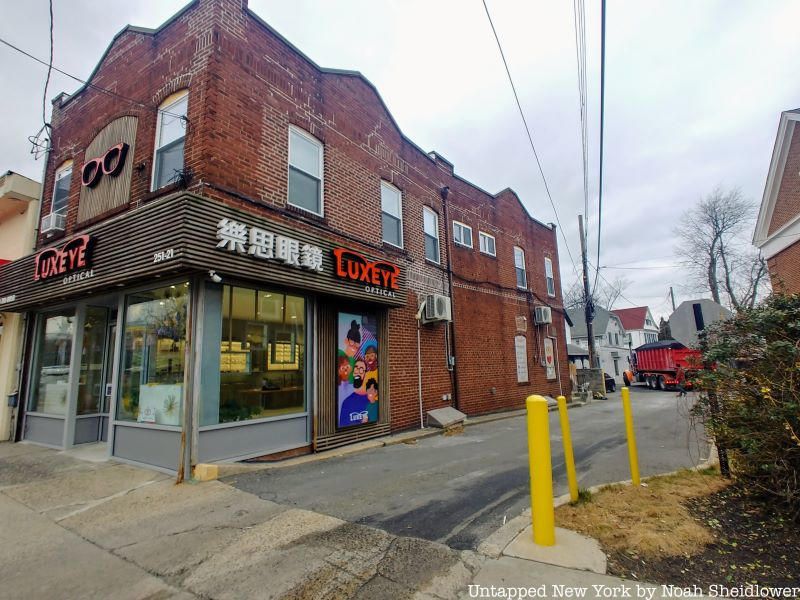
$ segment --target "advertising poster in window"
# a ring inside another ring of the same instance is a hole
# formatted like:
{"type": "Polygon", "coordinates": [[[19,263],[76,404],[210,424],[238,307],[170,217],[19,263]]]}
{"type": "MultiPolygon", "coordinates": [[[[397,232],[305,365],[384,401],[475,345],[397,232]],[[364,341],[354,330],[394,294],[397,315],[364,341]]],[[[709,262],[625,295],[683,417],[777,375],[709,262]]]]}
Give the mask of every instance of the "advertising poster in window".
{"type": "Polygon", "coordinates": [[[547,336],[544,340],[544,345],[546,368],[546,377],[548,380],[552,380],[556,379],[556,371],[553,339],[547,336]]]}
{"type": "Polygon", "coordinates": [[[370,314],[358,314],[339,312],[337,322],[337,390],[338,428],[344,428],[369,423],[377,423],[379,412],[378,365],[377,318],[370,314]]]}

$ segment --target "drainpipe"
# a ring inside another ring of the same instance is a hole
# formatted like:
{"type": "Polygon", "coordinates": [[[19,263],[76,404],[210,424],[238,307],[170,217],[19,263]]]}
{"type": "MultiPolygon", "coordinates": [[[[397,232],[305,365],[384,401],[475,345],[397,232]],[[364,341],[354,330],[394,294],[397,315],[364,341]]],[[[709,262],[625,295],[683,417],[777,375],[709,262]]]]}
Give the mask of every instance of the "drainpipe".
{"type": "MultiPolygon", "coordinates": [[[[443,207],[443,215],[445,222],[445,244],[447,252],[447,270],[449,290],[449,294],[451,306],[451,316],[455,316],[455,308],[453,288],[453,277],[451,259],[450,232],[450,223],[448,211],[448,204],[447,200],[450,190],[449,186],[444,186],[440,191],[443,207]]],[[[454,320],[452,320],[444,326],[449,327],[450,337],[450,347],[447,348],[448,356],[447,355],[448,367],[451,372],[451,386],[453,390],[453,406],[458,410],[460,405],[458,384],[457,367],[458,362],[455,358],[456,337],[454,320]],[[451,364],[451,355],[454,360],[451,364]]]]}
{"type": "Polygon", "coordinates": [[[420,334],[422,314],[425,308],[426,302],[427,301],[423,300],[418,311],[415,316],[417,323],[417,348],[418,370],[418,394],[419,402],[420,424],[421,429],[425,428],[424,422],[423,409],[422,382],[421,348],[420,334]]]}

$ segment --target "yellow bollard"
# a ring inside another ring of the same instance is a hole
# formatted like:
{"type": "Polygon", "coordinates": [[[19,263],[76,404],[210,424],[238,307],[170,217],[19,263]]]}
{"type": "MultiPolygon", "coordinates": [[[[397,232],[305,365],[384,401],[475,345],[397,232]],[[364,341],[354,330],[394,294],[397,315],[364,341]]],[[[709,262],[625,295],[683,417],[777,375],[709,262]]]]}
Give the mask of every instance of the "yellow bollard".
{"type": "Polygon", "coordinates": [[[630,393],[628,387],[622,387],[621,392],[625,422],[628,445],[628,450],[631,474],[633,485],[640,486],[640,479],[638,461],[638,457],[631,405],[630,402],[630,393]]]}
{"type": "Polygon", "coordinates": [[[554,508],[548,408],[546,399],[539,395],[531,395],[526,399],[528,440],[531,487],[531,499],[532,519],[534,543],[544,546],[551,546],[555,544],[554,508]]]}
{"type": "Polygon", "coordinates": [[[578,488],[575,468],[573,451],[566,399],[564,396],[558,396],[557,400],[559,412],[564,452],[564,457],[570,495],[572,502],[576,502],[578,498],[578,488]]]}

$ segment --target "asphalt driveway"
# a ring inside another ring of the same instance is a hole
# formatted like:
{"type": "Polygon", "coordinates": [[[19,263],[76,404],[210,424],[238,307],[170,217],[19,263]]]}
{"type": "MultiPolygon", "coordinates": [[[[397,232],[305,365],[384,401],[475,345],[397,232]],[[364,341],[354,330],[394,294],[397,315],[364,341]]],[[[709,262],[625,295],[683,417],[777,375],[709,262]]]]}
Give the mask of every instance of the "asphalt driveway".
{"type": "MultiPolygon", "coordinates": [[[[413,444],[401,444],[293,467],[258,471],[227,478],[226,483],[277,503],[304,508],[349,521],[373,526],[397,535],[413,536],[444,543],[456,549],[473,549],[490,534],[529,505],[527,447],[524,417],[518,417],[467,427],[462,435],[424,438],[413,444]]],[[[702,429],[693,427],[688,416],[689,400],[677,398],[674,393],[633,388],[631,393],[642,477],[693,466],[707,458],[708,452],[702,429]]],[[[585,487],[630,478],[620,396],[619,391],[603,400],[569,411],[579,485],[585,487]]],[[[552,412],[550,420],[555,492],[557,496],[567,491],[558,413],[552,412]]]]}

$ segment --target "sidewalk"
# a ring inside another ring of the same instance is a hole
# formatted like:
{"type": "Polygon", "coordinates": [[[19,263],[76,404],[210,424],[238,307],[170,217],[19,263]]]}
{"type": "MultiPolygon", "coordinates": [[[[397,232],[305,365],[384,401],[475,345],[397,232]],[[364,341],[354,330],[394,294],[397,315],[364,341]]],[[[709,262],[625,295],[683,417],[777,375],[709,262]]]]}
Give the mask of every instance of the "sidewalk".
{"type": "Polygon", "coordinates": [[[436,542],[393,535],[377,529],[265,500],[217,481],[176,485],[168,476],[112,462],[93,463],[79,460],[66,453],[26,445],[1,443],[0,448],[0,506],[4,525],[0,530],[0,598],[45,598],[68,597],[93,598],[391,598],[448,599],[474,597],[485,586],[514,586],[546,591],[551,598],[557,584],[588,587],[585,598],[596,597],[590,584],[617,585],[621,580],[583,571],[553,567],[503,555],[494,558],[470,551],[458,552],[436,542]]]}

